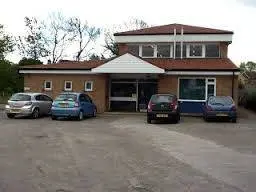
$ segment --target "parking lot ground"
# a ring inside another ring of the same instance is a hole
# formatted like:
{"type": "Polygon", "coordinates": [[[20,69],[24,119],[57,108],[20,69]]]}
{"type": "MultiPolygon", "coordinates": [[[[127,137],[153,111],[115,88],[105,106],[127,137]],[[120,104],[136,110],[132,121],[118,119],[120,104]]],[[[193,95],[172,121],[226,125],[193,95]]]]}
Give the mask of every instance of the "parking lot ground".
{"type": "Polygon", "coordinates": [[[146,124],[146,118],[142,115],[101,115],[96,118],[90,118],[80,122],[67,120],[53,121],[48,117],[35,120],[27,119],[16,119],[10,120],[0,113],[0,152],[0,191],[62,191],[77,192],[126,191],[136,192],[189,191],[199,192],[212,191],[255,191],[256,165],[255,119],[243,118],[236,124],[224,122],[214,122],[206,123],[200,118],[182,117],[180,124],[157,123],[150,125],[146,124]]]}

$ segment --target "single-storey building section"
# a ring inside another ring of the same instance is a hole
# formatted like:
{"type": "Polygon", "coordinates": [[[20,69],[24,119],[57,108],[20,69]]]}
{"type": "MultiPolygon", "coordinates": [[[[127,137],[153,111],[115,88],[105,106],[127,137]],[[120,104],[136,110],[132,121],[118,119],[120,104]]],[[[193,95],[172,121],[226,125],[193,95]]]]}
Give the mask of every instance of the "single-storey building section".
{"type": "Polygon", "coordinates": [[[70,61],[53,64],[43,65],[25,66],[20,68],[19,72],[24,74],[24,91],[32,91],[43,92],[55,98],[60,92],[71,91],[85,92],[92,97],[97,107],[98,112],[113,111],[140,111],[146,108],[148,102],[152,94],[161,93],[169,93],[176,94],[179,100],[182,113],[202,113],[203,108],[203,104],[209,96],[216,95],[223,96],[228,95],[233,97],[236,102],[238,98],[238,77],[239,71],[237,67],[227,56],[228,50],[228,46],[232,41],[233,32],[206,28],[175,24],[173,24],[119,33],[115,34],[116,41],[119,47],[119,55],[110,59],[85,61],[80,62],[70,61]]]}

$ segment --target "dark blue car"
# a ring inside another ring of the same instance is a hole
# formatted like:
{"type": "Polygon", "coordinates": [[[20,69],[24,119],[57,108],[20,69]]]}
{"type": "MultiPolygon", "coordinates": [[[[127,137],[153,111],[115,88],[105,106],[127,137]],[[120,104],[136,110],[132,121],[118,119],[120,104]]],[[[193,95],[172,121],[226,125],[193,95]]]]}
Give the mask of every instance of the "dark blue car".
{"type": "Polygon", "coordinates": [[[206,102],[204,110],[204,119],[207,121],[211,119],[224,118],[228,119],[235,123],[237,120],[237,113],[236,106],[231,96],[210,96],[206,102]]]}
{"type": "Polygon", "coordinates": [[[97,112],[96,106],[93,102],[92,100],[87,94],[83,93],[67,92],[69,93],[62,93],[53,101],[51,111],[52,119],[54,120],[58,118],[59,117],[72,117],[78,119],[76,120],[81,120],[86,116],[90,116],[95,117],[96,115],[96,110],[97,112]]]}

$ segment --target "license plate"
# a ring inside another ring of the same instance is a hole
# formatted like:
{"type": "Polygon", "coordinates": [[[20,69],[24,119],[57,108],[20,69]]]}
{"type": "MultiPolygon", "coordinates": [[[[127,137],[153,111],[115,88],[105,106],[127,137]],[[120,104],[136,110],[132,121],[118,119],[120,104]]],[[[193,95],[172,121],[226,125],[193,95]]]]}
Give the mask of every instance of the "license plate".
{"type": "Polygon", "coordinates": [[[218,116],[225,117],[229,115],[225,114],[216,114],[216,116],[218,116]]]}
{"type": "Polygon", "coordinates": [[[64,103],[60,103],[60,105],[59,103],[60,107],[68,107],[68,104],[64,103]]]}
{"type": "Polygon", "coordinates": [[[168,116],[168,114],[157,114],[156,117],[163,118],[167,118],[168,116]]]}
{"type": "Polygon", "coordinates": [[[11,109],[10,112],[13,113],[19,113],[20,111],[20,109],[11,109]]]}

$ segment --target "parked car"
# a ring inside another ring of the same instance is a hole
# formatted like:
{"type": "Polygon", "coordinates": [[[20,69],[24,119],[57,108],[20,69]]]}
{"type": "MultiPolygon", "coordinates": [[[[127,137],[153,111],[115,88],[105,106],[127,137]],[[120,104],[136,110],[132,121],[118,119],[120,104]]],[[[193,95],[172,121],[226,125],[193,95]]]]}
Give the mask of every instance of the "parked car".
{"type": "Polygon", "coordinates": [[[97,110],[96,106],[93,102],[92,100],[87,94],[83,93],[67,92],[69,93],[62,93],[58,96],[57,96],[52,105],[51,113],[53,121],[54,120],[55,120],[59,117],[73,117],[77,119],[77,120],[81,120],[86,116],[90,116],[95,117],[96,115],[97,110]]]}
{"type": "Polygon", "coordinates": [[[29,116],[35,119],[43,115],[47,115],[50,113],[52,104],[52,99],[47,95],[40,93],[17,93],[13,95],[12,95],[10,99],[9,98],[8,103],[5,107],[5,110],[8,117],[9,118],[13,118],[17,115],[20,115],[29,116]]]}
{"type": "Polygon", "coordinates": [[[180,121],[180,113],[178,101],[176,95],[168,94],[155,94],[154,96],[153,94],[148,104],[147,113],[147,123],[151,123],[152,120],[165,119],[169,120],[173,120],[176,124],[177,123],[180,121]]]}
{"type": "Polygon", "coordinates": [[[209,97],[205,104],[204,111],[204,119],[207,121],[211,119],[222,118],[226,118],[230,120],[235,123],[237,120],[237,113],[236,106],[231,96],[212,96],[210,97],[209,97]]]}

